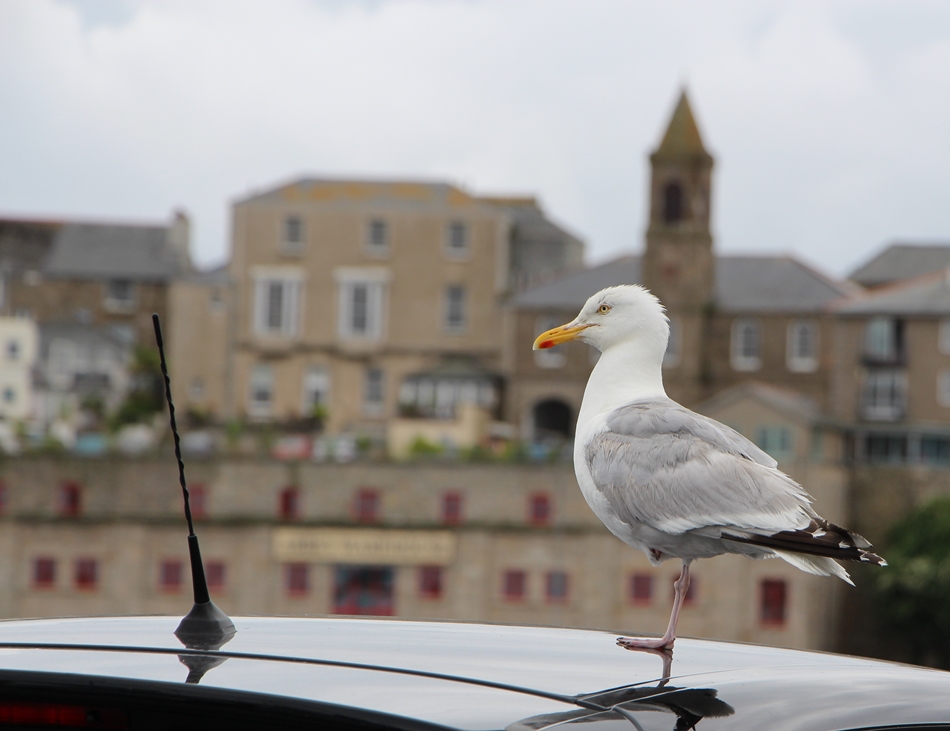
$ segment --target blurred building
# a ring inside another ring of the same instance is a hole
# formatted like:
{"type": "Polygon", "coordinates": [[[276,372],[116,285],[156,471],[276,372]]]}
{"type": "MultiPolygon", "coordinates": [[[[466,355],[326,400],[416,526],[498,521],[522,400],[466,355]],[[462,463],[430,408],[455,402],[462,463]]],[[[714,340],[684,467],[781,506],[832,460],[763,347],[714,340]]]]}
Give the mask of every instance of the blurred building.
{"type": "Polygon", "coordinates": [[[234,299],[228,413],[254,421],[291,421],[319,414],[330,432],[356,432],[383,438],[388,420],[396,417],[452,419],[459,403],[472,403],[497,419],[502,405],[500,318],[502,298],[522,283],[549,277],[580,265],[582,243],[549,221],[532,199],[483,199],[444,183],[386,182],[303,179],[239,201],[234,207],[234,241],[229,273],[234,299]]]}
{"type": "Polygon", "coordinates": [[[53,321],[70,321],[85,324],[128,328],[140,342],[152,342],[151,313],[167,315],[168,285],[177,274],[189,270],[189,222],[184,214],[177,212],[168,226],[14,220],[0,220],[0,272],[3,296],[0,313],[31,317],[40,325],[53,321]]]}
{"type": "Polygon", "coordinates": [[[684,91],[658,149],[651,156],[650,214],[644,255],[627,255],[590,269],[573,272],[513,295],[506,308],[506,376],[508,380],[507,420],[519,425],[526,439],[570,438],[585,386],[597,353],[577,342],[552,351],[531,351],[535,335],[572,319],[590,295],[609,285],[642,283],[661,298],[671,319],[671,339],[664,365],[664,382],[669,396],[691,407],[734,385],[754,380],[807,395],[823,410],[829,405],[832,367],[833,304],[857,289],[828,277],[790,256],[716,256],[710,229],[712,156],[706,151],[684,91]]]}
{"type": "Polygon", "coordinates": [[[37,360],[38,342],[37,326],[30,318],[0,316],[0,420],[15,422],[28,418],[34,406],[33,370],[37,360]]]}
{"type": "MultiPolygon", "coordinates": [[[[668,619],[678,561],[652,567],[644,556],[610,535],[586,506],[568,465],[351,464],[329,465],[239,459],[190,463],[192,505],[214,600],[229,614],[353,614],[599,627],[627,633],[662,632],[668,619]]],[[[0,617],[159,613],[184,614],[191,605],[186,533],[173,459],[22,459],[2,464],[2,516],[0,520],[0,617]]],[[[835,643],[839,579],[807,575],[779,560],[757,561],[728,555],[694,564],[694,578],[680,624],[681,634],[807,648],[833,648],[835,643]]],[[[814,427],[811,408],[772,391],[741,391],[712,406],[710,413],[754,427],[756,419],[789,428],[797,446],[784,455],[782,465],[793,472],[809,460],[808,439],[795,439],[814,427]]],[[[838,519],[843,500],[840,480],[831,469],[810,475],[814,491],[829,518],[838,519]]]]}

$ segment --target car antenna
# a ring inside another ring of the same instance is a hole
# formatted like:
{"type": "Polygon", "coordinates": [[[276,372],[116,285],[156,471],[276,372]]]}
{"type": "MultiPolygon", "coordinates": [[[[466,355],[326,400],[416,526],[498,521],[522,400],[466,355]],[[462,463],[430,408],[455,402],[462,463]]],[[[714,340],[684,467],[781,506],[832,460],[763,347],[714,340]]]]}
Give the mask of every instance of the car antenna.
{"type": "Polygon", "coordinates": [[[181,621],[174,633],[179,640],[189,649],[218,649],[232,638],[236,630],[230,618],[211,601],[199,548],[198,539],[194,531],[183,461],[181,455],[180,440],[177,428],[160,322],[158,314],[153,314],[152,319],[159,353],[170,422],[184,503],[184,510],[189,532],[188,543],[193,583],[194,601],[193,607],[181,621]]]}

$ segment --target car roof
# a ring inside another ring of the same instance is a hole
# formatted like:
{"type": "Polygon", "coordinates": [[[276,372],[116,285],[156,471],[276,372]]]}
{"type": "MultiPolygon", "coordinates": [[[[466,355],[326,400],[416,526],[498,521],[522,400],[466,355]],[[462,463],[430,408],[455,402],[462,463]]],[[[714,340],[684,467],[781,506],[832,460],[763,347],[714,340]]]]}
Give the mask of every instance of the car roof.
{"type": "Polygon", "coordinates": [[[616,646],[616,634],[601,631],[501,625],[343,618],[234,617],[237,634],[218,651],[186,651],[173,634],[178,617],[121,617],[0,621],[0,673],[61,673],[177,686],[182,694],[205,692],[256,693],[296,701],[308,701],[366,710],[450,728],[534,730],[561,724],[597,723],[597,731],[610,731],[605,722],[630,730],[630,713],[642,728],[672,728],[679,719],[704,719],[702,729],[783,728],[826,730],[906,723],[950,723],[950,673],[852,657],[721,642],[677,639],[668,680],[663,680],[664,658],[654,653],[629,651],[616,646]],[[199,659],[207,666],[198,686],[184,683],[190,672],[181,662],[199,659]]]}

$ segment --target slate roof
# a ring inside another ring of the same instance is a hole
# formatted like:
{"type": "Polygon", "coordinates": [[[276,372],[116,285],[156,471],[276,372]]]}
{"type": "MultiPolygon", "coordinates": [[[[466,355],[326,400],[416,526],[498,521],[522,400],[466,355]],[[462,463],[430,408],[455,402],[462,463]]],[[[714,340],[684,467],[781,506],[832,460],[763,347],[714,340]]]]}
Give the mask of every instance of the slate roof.
{"type": "Polygon", "coordinates": [[[515,307],[527,309],[563,309],[578,310],[592,294],[606,287],[618,285],[639,283],[641,279],[640,256],[632,256],[623,257],[593,268],[576,271],[519,293],[511,301],[515,307]]]}
{"type": "MultiPolygon", "coordinates": [[[[816,312],[828,308],[830,304],[851,293],[847,285],[832,280],[789,256],[752,256],[729,255],[716,257],[715,299],[719,309],[728,312],[816,312]]],[[[631,254],[593,268],[572,273],[520,293],[511,300],[515,307],[527,309],[579,309],[591,294],[610,286],[641,283],[641,259],[631,254]]]]}
{"type": "Polygon", "coordinates": [[[835,282],[790,256],[735,256],[716,257],[716,302],[721,310],[731,312],[799,312],[823,310],[832,302],[851,293],[846,284],[835,282]]]}
{"type": "Polygon", "coordinates": [[[932,273],[876,291],[843,304],[837,308],[837,313],[845,315],[879,315],[896,316],[919,315],[950,315],[950,269],[932,273]]]}
{"type": "Polygon", "coordinates": [[[950,243],[914,244],[898,242],[887,247],[852,273],[849,279],[865,287],[875,287],[896,281],[909,279],[945,268],[950,267],[950,243]]]}
{"type": "Polygon", "coordinates": [[[344,205],[373,203],[392,207],[413,209],[424,208],[439,208],[447,206],[482,206],[480,199],[449,183],[419,181],[301,178],[238,200],[238,204],[255,203],[319,203],[344,205]]]}
{"type": "Polygon", "coordinates": [[[167,237],[167,227],[100,224],[66,224],[56,234],[49,257],[44,266],[43,273],[52,278],[93,279],[128,279],[142,281],[166,281],[172,278],[177,270],[176,258],[167,237]]]}

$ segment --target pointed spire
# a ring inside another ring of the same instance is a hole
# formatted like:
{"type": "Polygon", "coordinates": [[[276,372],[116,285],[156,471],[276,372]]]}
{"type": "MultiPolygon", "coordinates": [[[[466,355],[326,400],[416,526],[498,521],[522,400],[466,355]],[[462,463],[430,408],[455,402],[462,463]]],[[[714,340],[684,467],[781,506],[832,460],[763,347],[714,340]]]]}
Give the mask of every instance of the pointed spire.
{"type": "Polygon", "coordinates": [[[685,88],[683,88],[680,96],[660,146],[652,155],[650,159],[681,159],[685,157],[697,157],[710,158],[709,154],[705,149],[694,117],[690,106],[685,88]]]}

